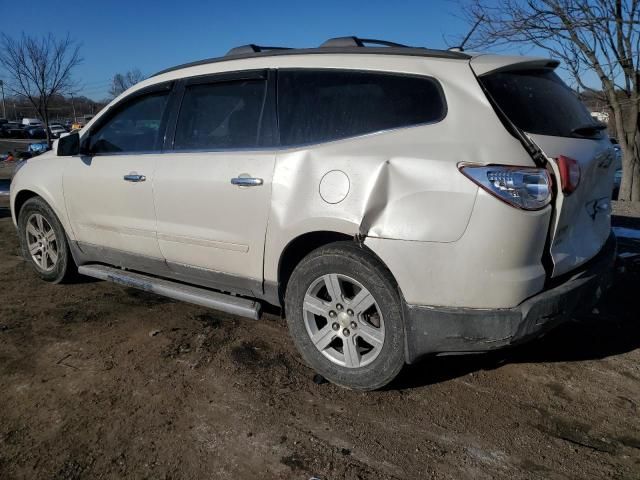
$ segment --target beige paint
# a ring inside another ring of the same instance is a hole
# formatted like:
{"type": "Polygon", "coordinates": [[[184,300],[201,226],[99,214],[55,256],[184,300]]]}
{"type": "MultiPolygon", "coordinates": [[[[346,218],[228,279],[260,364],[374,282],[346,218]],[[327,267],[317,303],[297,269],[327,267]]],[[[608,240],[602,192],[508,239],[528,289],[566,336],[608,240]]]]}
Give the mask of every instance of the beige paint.
{"type": "Polygon", "coordinates": [[[64,171],[64,197],[71,225],[77,241],[94,245],[103,246],[135,254],[158,259],[162,258],[156,235],[156,219],[153,190],[155,163],[160,154],[131,154],[127,155],[109,155],[89,157],[68,157],[64,171]],[[124,181],[123,176],[134,173],[146,176],[146,181],[135,183],[124,181]]]}
{"type": "MultiPolygon", "coordinates": [[[[297,67],[359,69],[430,75],[441,82],[448,104],[448,116],[439,123],[376,133],[318,145],[278,150],[180,153],[99,157],[89,168],[78,158],[57,158],[51,153],[28,163],[16,176],[12,189],[12,205],[17,191],[30,188],[43,196],[56,210],[71,238],[85,239],[93,243],[258,280],[277,281],[280,256],[290,241],[308,232],[329,231],[364,237],[364,243],[382,259],[394,275],[407,302],[415,304],[486,308],[512,307],[543,288],[545,273],[540,262],[552,213],[550,206],[538,212],[527,212],[510,207],[484,192],[457,170],[459,162],[534,166],[520,144],[505,131],[475,79],[467,61],[405,56],[328,54],[263,57],[189,67],[145,80],[112,102],[152,84],[190,76],[245,69],[297,67]],[[242,188],[230,184],[231,178],[244,173],[264,179],[263,186],[242,188]],[[121,177],[132,171],[146,174],[149,180],[141,184],[126,184],[121,177]],[[334,176],[336,182],[320,186],[327,173],[337,171],[345,173],[348,184],[334,176]],[[329,202],[322,198],[321,191],[340,201],[329,202]]],[[[586,249],[575,243],[589,225],[578,222],[568,250],[575,249],[575,256],[589,256],[605,231],[604,222],[586,249]]],[[[505,64],[501,59],[477,57],[482,68],[505,64]]],[[[105,109],[85,127],[84,133],[105,113],[105,109]]]]}
{"type": "Polygon", "coordinates": [[[554,276],[562,275],[584,263],[598,253],[608,238],[611,228],[611,194],[615,169],[615,153],[608,137],[600,140],[563,138],[536,135],[531,138],[542,148],[547,156],[551,158],[550,164],[559,179],[558,167],[554,159],[563,154],[578,161],[581,169],[581,178],[579,188],[569,196],[559,194],[556,199],[556,213],[552,222],[552,238],[551,251],[554,262],[554,276]],[[594,215],[593,209],[588,207],[596,202],[602,209],[594,215]]]}
{"type": "Polygon", "coordinates": [[[158,159],[154,183],[155,199],[160,250],[168,261],[227,273],[262,281],[264,240],[268,217],[275,156],[275,152],[244,152],[190,152],[161,155],[158,159]],[[241,187],[231,184],[231,179],[243,174],[263,179],[263,185],[252,187],[241,187]]]}
{"type": "Polygon", "coordinates": [[[36,194],[44,199],[52,208],[70,238],[75,239],[74,233],[68,218],[63,191],[63,171],[68,158],[56,157],[55,152],[51,151],[27,161],[18,171],[10,183],[10,203],[13,221],[17,227],[16,213],[14,208],[16,196],[20,191],[27,190],[36,194]]]}
{"type": "Polygon", "coordinates": [[[551,213],[550,207],[534,212],[525,212],[504,204],[480,189],[467,229],[457,242],[415,242],[367,238],[364,243],[381,258],[394,274],[406,301],[411,304],[452,307],[503,308],[513,307],[542,289],[545,281],[545,272],[540,261],[543,251],[551,213]]]}

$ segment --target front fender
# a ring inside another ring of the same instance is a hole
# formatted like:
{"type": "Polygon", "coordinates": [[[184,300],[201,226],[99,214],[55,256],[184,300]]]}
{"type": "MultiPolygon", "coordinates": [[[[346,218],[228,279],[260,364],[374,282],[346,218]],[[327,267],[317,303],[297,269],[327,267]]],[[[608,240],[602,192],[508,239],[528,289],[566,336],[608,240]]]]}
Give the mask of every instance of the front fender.
{"type": "Polygon", "coordinates": [[[16,228],[19,213],[16,209],[16,200],[26,194],[39,196],[50,206],[58,218],[70,240],[76,240],[70,224],[64,200],[63,183],[63,175],[65,163],[65,159],[49,153],[28,160],[26,164],[17,172],[12,180],[10,188],[10,205],[13,221],[16,228]]]}

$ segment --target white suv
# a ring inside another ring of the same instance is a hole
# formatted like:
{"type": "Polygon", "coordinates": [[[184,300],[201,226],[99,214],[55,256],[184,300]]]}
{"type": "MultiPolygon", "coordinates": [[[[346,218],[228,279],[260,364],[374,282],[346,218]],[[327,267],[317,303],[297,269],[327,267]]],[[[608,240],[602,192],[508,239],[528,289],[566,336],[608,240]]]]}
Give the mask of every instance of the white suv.
{"type": "Polygon", "coordinates": [[[80,273],[257,319],[262,301],[284,308],[293,341],[308,364],[332,382],[355,389],[376,389],[390,382],[404,365],[424,355],[486,351],[537,337],[582,306],[590,306],[608,284],[616,243],[609,230],[614,153],[606,135],[569,88],[553,72],[559,63],[549,59],[470,54],[410,47],[349,37],[330,40],[316,49],[268,49],[251,45],[234,49],[226,56],[165,70],[131,88],[106,107],[82,131],[59,139],[57,150],[30,160],[18,171],[11,185],[11,207],[25,257],[44,280],[59,282],[78,267],[80,273]]]}

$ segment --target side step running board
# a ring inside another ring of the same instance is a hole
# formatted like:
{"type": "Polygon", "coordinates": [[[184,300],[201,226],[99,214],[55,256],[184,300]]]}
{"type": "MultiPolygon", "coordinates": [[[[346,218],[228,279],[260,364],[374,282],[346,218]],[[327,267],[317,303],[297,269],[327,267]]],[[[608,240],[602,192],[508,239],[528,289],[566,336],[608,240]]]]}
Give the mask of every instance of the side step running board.
{"type": "Polygon", "coordinates": [[[260,319],[260,302],[212,291],[205,289],[140,274],[102,265],[85,265],[78,268],[80,274],[112,282],[129,287],[135,288],[178,300],[211,308],[232,314],[255,319],[260,319]]]}

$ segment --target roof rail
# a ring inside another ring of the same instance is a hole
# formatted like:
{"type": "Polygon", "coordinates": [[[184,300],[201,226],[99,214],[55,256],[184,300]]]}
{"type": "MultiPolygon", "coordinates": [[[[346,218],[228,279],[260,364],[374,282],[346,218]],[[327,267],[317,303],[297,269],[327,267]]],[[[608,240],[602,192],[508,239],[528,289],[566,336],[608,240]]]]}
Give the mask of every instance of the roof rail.
{"type": "Polygon", "coordinates": [[[364,39],[356,37],[344,37],[327,40],[320,48],[309,48],[301,49],[281,47],[267,47],[251,44],[231,49],[224,57],[206,59],[179,65],[157,72],[154,76],[186,68],[214,63],[247,58],[287,55],[338,54],[368,54],[417,56],[465,60],[469,60],[471,56],[463,52],[429,49],[421,47],[407,46],[382,40],[364,39]],[[382,45],[381,47],[362,48],[365,44],[382,45]]]}
{"type": "Polygon", "coordinates": [[[344,37],[338,37],[329,39],[320,45],[320,48],[333,47],[337,47],[341,48],[348,47],[365,47],[366,44],[379,45],[390,47],[403,48],[411,48],[406,45],[388,41],[375,39],[365,39],[354,36],[348,36],[344,37]]]}
{"type": "Polygon", "coordinates": [[[225,55],[226,56],[243,55],[257,53],[269,50],[287,50],[291,48],[286,47],[281,47],[261,46],[253,44],[247,44],[230,49],[225,55]]]}

